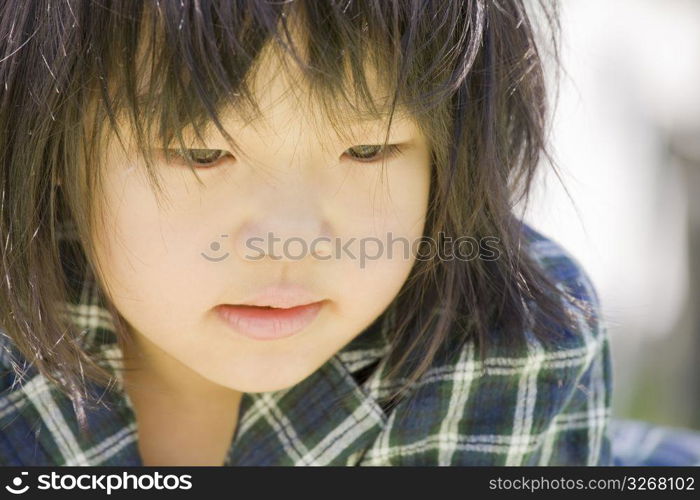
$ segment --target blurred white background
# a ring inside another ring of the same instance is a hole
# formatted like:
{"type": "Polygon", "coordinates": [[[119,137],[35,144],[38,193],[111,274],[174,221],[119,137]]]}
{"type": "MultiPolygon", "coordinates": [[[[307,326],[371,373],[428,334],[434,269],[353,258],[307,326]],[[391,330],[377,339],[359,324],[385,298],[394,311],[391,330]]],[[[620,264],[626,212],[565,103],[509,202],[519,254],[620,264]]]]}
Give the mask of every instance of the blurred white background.
{"type": "Polygon", "coordinates": [[[611,339],[614,363],[614,415],[669,425],[700,428],[700,317],[696,304],[700,299],[700,0],[570,0],[561,3],[563,72],[552,127],[551,143],[572,201],[551,172],[543,177],[525,220],[566,247],[586,269],[598,289],[611,339]]]}

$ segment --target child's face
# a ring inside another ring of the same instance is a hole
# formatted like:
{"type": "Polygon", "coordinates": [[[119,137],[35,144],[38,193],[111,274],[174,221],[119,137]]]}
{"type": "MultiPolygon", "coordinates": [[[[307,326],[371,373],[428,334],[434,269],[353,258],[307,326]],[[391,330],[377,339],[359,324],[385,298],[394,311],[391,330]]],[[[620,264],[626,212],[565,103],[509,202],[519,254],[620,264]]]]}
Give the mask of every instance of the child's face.
{"type": "MultiPolygon", "coordinates": [[[[403,243],[394,243],[393,254],[388,256],[386,240],[404,238],[413,246],[423,233],[430,183],[430,155],[427,141],[413,121],[395,116],[388,144],[402,144],[399,155],[386,160],[384,176],[380,162],[364,164],[352,156],[371,156],[375,151],[360,146],[383,144],[386,122],[347,125],[356,137],[350,142],[340,140],[329,126],[314,127],[309,111],[296,101],[282,72],[269,61],[262,65],[253,89],[265,115],[259,124],[243,126],[233,113],[222,114],[223,124],[247,157],[232,156],[199,171],[204,186],[200,186],[185,164],[158,162],[167,198],[161,207],[142,170],[143,161],[133,148],[125,152],[113,140],[103,170],[105,178],[104,221],[94,235],[104,280],[115,305],[128,322],[139,344],[149,347],[151,353],[181,367],[183,378],[193,374],[188,369],[216,383],[245,393],[284,389],[306,378],[375,320],[400,291],[415,260],[413,249],[406,256],[403,243]],[[266,287],[284,282],[301,285],[318,299],[326,299],[316,318],[297,334],[272,340],[257,340],[238,333],[215,312],[219,304],[240,304],[266,287]],[[308,248],[317,237],[334,239],[331,259],[323,260],[308,253],[300,258],[302,239],[308,248]],[[252,238],[267,238],[269,233],[281,240],[271,248],[278,258],[250,259],[267,246],[252,238]],[[376,241],[368,238],[378,238],[384,247],[379,256],[376,241]]],[[[205,142],[192,148],[231,150],[215,127],[205,142]]]]}

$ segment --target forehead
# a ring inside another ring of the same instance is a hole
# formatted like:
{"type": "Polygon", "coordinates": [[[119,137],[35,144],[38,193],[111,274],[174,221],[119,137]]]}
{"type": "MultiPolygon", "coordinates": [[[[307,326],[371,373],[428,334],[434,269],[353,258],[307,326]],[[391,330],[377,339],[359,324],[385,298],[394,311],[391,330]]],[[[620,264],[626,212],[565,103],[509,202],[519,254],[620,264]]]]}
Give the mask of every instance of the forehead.
{"type": "MultiPolygon", "coordinates": [[[[332,109],[324,108],[311,88],[308,80],[289,55],[268,48],[261,55],[250,76],[247,83],[259,112],[250,114],[242,112],[235,106],[226,107],[224,112],[234,124],[251,125],[259,129],[285,127],[290,120],[303,122],[309,125],[318,125],[327,122],[337,123],[345,130],[371,127],[388,122],[393,95],[391,91],[379,81],[376,70],[370,64],[365,64],[364,74],[369,95],[362,99],[355,90],[355,83],[351,68],[346,64],[342,92],[332,98],[332,109]]],[[[398,102],[391,121],[402,121],[410,118],[408,110],[398,102]]]]}
{"type": "MultiPolygon", "coordinates": [[[[324,108],[311,91],[307,82],[294,63],[281,63],[279,54],[268,52],[258,63],[248,82],[257,110],[251,113],[247,108],[234,105],[226,106],[217,112],[222,124],[228,131],[251,131],[264,136],[275,135],[299,128],[316,131],[320,139],[338,136],[347,138],[371,135],[378,136],[386,131],[391,117],[391,131],[415,127],[415,122],[407,109],[399,103],[391,114],[391,93],[380,84],[373,69],[368,67],[366,73],[371,102],[369,106],[365,100],[358,99],[353,90],[353,81],[349,76],[344,83],[346,87],[345,93],[333,99],[331,109],[324,108]],[[347,95],[353,100],[344,100],[347,95]]],[[[219,135],[219,130],[211,119],[199,130],[203,137],[215,137],[219,135]]],[[[192,135],[193,129],[189,126],[182,131],[186,135],[192,135]]]]}

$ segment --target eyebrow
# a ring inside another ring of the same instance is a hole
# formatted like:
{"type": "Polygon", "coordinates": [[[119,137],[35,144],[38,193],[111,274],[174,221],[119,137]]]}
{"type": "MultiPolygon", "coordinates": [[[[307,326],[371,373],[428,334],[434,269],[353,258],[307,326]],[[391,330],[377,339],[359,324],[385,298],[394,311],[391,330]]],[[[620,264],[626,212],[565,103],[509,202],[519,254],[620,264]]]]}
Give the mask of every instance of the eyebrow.
{"type": "MultiPolygon", "coordinates": [[[[341,117],[340,121],[340,125],[354,125],[385,121],[389,118],[390,114],[389,109],[383,109],[376,114],[367,109],[353,109],[345,105],[335,111],[336,116],[341,117]]],[[[412,119],[412,115],[407,107],[400,103],[396,103],[393,114],[392,122],[397,121],[403,121],[412,119]]],[[[235,108],[231,108],[233,122],[244,124],[252,123],[259,120],[260,116],[255,116],[250,122],[246,123],[238,113],[235,108]]]]}
{"type": "MultiPolygon", "coordinates": [[[[355,112],[354,117],[343,121],[344,123],[349,125],[370,123],[382,121],[386,121],[390,117],[390,112],[383,112],[378,116],[368,113],[359,114],[359,117],[355,112]]],[[[394,111],[392,122],[407,120],[411,119],[408,112],[397,109],[394,111]]]]}
{"type": "MultiPolygon", "coordinates": [[[[353,113],[351,118],[341,119],[340,125],[352,128],[376,124],[388,121],[389,116],[389,112],[384,112],[379,116],[368,113],[353,113]]],[[[393,132],[399,123],[408,123],[412,118],[408,113],[397,109],[394,113],[391,126],[393,132]]],[[[212,121],[208,121],[202,131],[204,138],[210,137],[219,133],[218,129],[212,121]]],[[[247,126],[256,121],[258,117],[250,122],[245,122],[234,114],[231,121],[237,125],[247,126]]]]}
{"type": "MultiPolygon", "coordinates": [[[[352,128],[370,124],[377,124],[381,122],[386,122],[390,115],[389,111],[380,111],[378,115],[367,110],[355,110],[347,112],[348,117],[341,118],[341,126],[346,126],[352,128]]],[[[406,108],[398,104],[394,110],[391,128],[392,131],[396,130],[395,124],[410,122],[413,118],[406,108]]],[[[213,121],[209,120],[201,130],[202,135],[205,140],[220,133],[213,121]]],[[[259,120],[259,116],[254,117],[250,122],[246,122],[235,110],[231,114],[230,120],[237,125],[248,126],[259,120]]],[[[188,131],[184,136],[194,138],[194,135],[188,131]]],[[[343,116],[342,111],[338,116],[343,116]]]]}

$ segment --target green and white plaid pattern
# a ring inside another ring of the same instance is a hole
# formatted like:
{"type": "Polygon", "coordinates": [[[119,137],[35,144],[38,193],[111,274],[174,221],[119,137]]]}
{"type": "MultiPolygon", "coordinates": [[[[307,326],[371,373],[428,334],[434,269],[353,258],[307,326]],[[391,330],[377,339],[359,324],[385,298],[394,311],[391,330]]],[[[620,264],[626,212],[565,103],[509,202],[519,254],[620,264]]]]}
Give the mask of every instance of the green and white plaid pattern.
{"type": "MultiPolygon", "coordinates": [[[[396,323],[395,312],[392,307],[310,376],[287,390],[243,394],[236,431],[224,465],[428,465],[608,465],[612,464],[609,433],[611,394],[611,363],[607,333],[599,317],[599,306],[594,288],[576,261],[558,245],[525,225],[533,254],[563,290],[589,304],[596,313],[590,318],[572,309],[579,319],[577,331],[569,331],[550,348],[530,337],[528,352],[514,352],[505,347],[497,354],[481,360],[472,342],[464,344],[453,356],[437,360],[416,386],[413,396],[388,409],[382,402],[394,387],[384,378],[389,329],[396,323]]],[[[124,393],[117,360],[120,354],[111,319],[90,276],[81,276],[79,299],[69,305],[72,319],[84,332],[84,348],[100,355],[113,374],[115,384],[109,389],[93,387],[101,397],[101,407],[88,411],[89,435],[79,432],[76,416],[69,400],[37,373],[18,386],[9,358],[17,355],[6,335],[1,335],[0,456],[1,465],[142,465],[137,438],[137,425],[132,405],[124,393]]]]}

